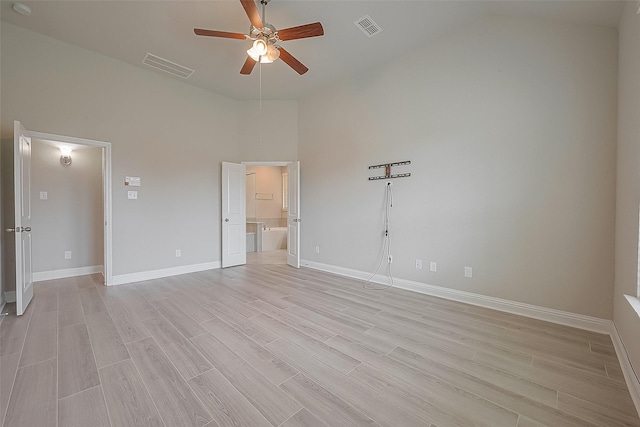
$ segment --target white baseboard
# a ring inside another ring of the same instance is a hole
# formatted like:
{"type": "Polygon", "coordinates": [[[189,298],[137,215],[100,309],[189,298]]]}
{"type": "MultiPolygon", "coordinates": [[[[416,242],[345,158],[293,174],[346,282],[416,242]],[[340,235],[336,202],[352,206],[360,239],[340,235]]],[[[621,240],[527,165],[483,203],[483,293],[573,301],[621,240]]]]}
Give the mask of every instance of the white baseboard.
{"type": "MultiPolygon", "coordinates": [[[[584,315],[538,306],[462,291],[398,278],[394,278],[394,287],[414,291],[420,293],[483,307],[573,327],[609,335],[612,328],[612,321],[584,315]]],[[[311,268],[366,281],[372,274],[365,272],[301,259],[301,265],[311,268]]],[[[388,276],[377,275],[370,281],[381,284],[389,284],[388,276]]]]}
{"type": "Polygon", "coordinates": [[[173,276],[220,268],[222,264],[218,261],[205,263],[188,265],[163,269],[139,272],[119,275],[114,275],[112,278],[112,285],[118,285],[143,281],[156,279],[173,276]]]}
{"type": "Polygon", "coordinates": [[[55,270],[40,272],[33,272],[33,281],[36,282],[66,278],[92,274],[99,273],[103,272],[103,265],[97,265],[95,266],[89,266],[76,268],[55,270]]]}
{"type": "Polygon", "coordinates": [[[4,295],[5,303],[11,303],[16,302],[16,291],[5,291],[4,295]]]}
{"type": "Polygon", "coordinates": [[[637,411],[640,415],[640,380],[636,374],[630,361],[627,350],[622,341],[615,324],[613,324],[611,330],[611,338],[627,385],[637,411]]]}

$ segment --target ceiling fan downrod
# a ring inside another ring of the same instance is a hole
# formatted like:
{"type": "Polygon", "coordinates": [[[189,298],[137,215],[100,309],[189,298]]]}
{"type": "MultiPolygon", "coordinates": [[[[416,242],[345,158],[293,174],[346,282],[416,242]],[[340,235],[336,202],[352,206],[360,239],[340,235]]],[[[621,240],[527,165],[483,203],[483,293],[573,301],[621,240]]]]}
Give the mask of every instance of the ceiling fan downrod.
{"type": "Polygon", "coordinates": [[[260,2],[262,6],[262,17],[263,25],[266,21],[265,22],[266,11],[266,6],[269,2],[271,0],[260,0],[260,2]]]}

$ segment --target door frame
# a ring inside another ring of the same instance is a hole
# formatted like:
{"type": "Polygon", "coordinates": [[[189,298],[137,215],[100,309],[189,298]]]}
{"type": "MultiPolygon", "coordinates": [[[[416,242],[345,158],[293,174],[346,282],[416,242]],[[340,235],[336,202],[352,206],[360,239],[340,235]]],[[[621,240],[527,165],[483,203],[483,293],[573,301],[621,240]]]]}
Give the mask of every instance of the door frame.
{"type": "MultiPolygon", "coordinates": [[[[286,167],[291,164],[299,160],[290,160],[288,161],[245,161],[239,162],[247,166],[267,166],[282,167],[286,167]]],[[[287,229],[287,243],[289,240],[289,232],[287,229]]],[[[300,177],[298,177],[298,181],[300,182],[300,177]]],[[[246,230],[245,235],[246,237],[246,230]]]]}
{"type": "Polygon", "coordinates": [[[104,226],[103,271],[106,286],[113,285],[112,256],[112,173],[111,143],[102,141],[32,131],[27,131],[28,135],[33,139],[38,139],[71,144],[100,148],[102,152],[103,209],[104,226]]]}

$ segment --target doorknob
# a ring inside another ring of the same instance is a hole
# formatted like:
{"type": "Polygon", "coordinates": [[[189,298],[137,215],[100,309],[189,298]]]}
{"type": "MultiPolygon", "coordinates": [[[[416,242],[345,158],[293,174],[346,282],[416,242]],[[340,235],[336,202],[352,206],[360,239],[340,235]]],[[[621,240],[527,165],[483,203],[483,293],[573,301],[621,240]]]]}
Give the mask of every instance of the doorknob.
{"type": "Polygon", "coordinates": [[[22,230],[20,231],[25,232],[31,232],[31,227],[22,227],[22,230]]]}
{"type": "Polygon", "coordinates": [[[225,218],[225,222],[229,222],[229,219],[227,218],[225,218]]]}

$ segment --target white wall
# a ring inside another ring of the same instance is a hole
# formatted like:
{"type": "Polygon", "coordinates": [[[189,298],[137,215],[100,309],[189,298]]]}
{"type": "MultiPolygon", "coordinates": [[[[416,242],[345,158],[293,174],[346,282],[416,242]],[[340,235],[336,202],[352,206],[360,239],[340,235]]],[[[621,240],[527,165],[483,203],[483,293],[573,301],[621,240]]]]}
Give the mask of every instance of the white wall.
{"type": "Polygon", "coordinates": [[[50,143],[35,139],[32,142],[32,157],[31,161],[32,173],[32,227],[33,231],[32,258],[34,272],[47,272],[55,270],[95,266],[103,266],[103,240],[102,149],[94,147],[76,147],[72,153],[72,164],[64,167],[60,162],[60,149],[50,143]],[[72,259],[65,259],[64,255],[65,251],[72,251],[72,259]],[[39,197],[40,192],[47,192],[47,199],[42,201],[39,197]]]}
{"type": "Polygon", "coordinates": [[[382,237],[383,181],[368,182],[367,178],[382,171],[368,171],[368,165],[410,160],[412,177],[394,180],[394,204],[391,215],[395,277],[607,319],[612,316],[616,140],[617,34],[615,29],[494,16],[444,38],[410,56],[389,62],[389,66],[322,90],[299,102],[299,153],[302,169],[302,258],[318,262],[372,272],[377,264],[382,237]],[[438,263],[437,273],[415,269],[415,258],[438,263]],[[464,266],[473,266],[473,279],[464,278],[464,266]],[[320,254],[314,254],[314,245],[320,245],[320,254]]]}
{"type": "Polygon", "coordinates": [[[627,2],[619,25],[619,78],[617,182],[615,291],[614,296],[614,321],[624,343],[636,372],[640,372],[640,317],[631,307],[623,295],[638,296],[638,225],[640,198],[640,84],[638,80],[640,73],[640,15],[635,14],[638,6],[635,2],[627,2]]]}

